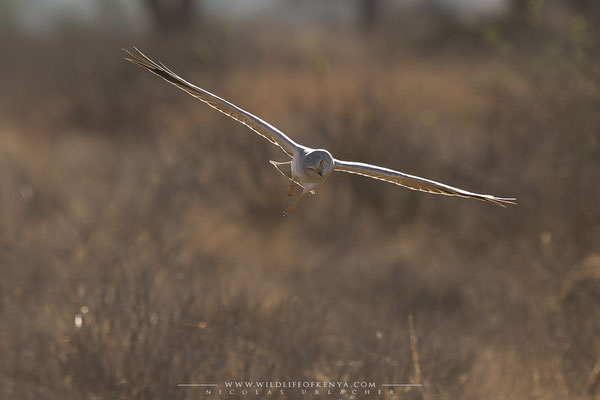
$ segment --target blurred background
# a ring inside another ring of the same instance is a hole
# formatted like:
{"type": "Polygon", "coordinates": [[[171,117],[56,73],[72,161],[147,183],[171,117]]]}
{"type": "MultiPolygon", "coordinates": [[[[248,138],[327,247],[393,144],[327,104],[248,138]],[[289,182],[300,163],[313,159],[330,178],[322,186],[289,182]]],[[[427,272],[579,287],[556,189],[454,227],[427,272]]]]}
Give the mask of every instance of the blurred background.
{"type": "Polygon", "coordinates": [[[423,399],[600,399],[600,51],[600,3],[592,0],[353,0],[338,1],[284,0],[46,0],[1,0],[0,15],[0,397],[8,399],[203,398],[202,390],[176,387],[178,383],[235,380],[342,380],[424,384],[390,398],[423,399]],[[519,205],[504,209],[477,201],[424,194],[356,176],[337,174],[285,219],[287,181],[267,161],[285,161],[284,153],[240,125],[125,60],[121,48],[134,45],[188,79],[263,118],[307,146],[327,148],[338,158],[374,163],[474,191],[518,198],[519,205]],[[413,362],[408,320],[413,316],[420,375],[413,362]]]}

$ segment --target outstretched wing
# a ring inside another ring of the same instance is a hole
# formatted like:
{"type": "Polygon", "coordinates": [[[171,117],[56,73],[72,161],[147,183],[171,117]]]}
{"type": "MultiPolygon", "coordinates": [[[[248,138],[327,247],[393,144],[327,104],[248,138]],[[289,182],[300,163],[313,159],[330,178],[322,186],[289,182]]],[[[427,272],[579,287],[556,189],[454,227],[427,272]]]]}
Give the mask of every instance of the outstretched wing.
{"type": "Polygon", "coordinates": [[[160,62],[158,63],[153,61],[138,49],[134,47],[136,53],[127,49],[123,49],[132,58],[126,58],[126,60],[145,68],[174,85],[207,104],[213,108],[245,125],[255,132],[262,136],[273,144],[280,147],[288,156],[292,156],[303,147],[296,143],[278,129],[268,123],[248,112],[221,98],[205,90],[186,81],[177,75],[160,62]]]}
{"type": "Polygon", "coordinates": [[[489,202],[503,207],[507,204],[516,204],[516,198],[503,198],[490,195],[474,193],[420,177],[409,175],[393,170],[381,167],[363,163],[335,160],[335,170],[345,172],[361,175],[399,185],[414,190],[451,196],[456,196],[476,199],[489,202]]]}

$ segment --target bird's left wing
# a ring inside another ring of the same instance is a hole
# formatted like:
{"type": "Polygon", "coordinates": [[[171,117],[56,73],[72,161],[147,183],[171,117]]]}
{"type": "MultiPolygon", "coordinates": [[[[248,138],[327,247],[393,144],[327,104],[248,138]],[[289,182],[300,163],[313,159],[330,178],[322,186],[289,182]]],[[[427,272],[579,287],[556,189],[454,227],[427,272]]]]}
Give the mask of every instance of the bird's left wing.
{"type": "Polygon", "coordinates": [[[406,174],[393,170],[381,167],[363,163],[343,161],[335,159],[335,170],[345,172],[361,175],[399,185],[414,190],[451,196],[456,196],[476,199],[489,202],[503,207],[507,204],[515,204],[516,198],[508,198],[498,197],[491,195],[474,193],[447,185],[431,180],[406,174]]]}
{"type": "Polygon", "coordinates": [[[302,147],[276,128],[263,120],[227,101],[203,89],[188,82],[173,72],[161,62],[155,62],[134,47],[136,53],[127,49],[123,49],[132,58],[126,58],[128,61],[145,68],[170,83],[185,91],[213,108],[245,125],[255,132],[283,150],[287,155],[291,157],[302,148],[302,147]]]}

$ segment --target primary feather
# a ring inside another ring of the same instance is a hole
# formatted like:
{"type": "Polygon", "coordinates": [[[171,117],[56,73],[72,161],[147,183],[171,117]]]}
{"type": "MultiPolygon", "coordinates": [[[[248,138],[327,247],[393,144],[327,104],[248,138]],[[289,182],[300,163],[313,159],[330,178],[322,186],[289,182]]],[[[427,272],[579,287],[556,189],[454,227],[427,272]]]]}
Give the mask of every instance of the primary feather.
{"type": "Polygon", "coordinates": [[[399,185],[414,190],[451,196],[456,196],[476,199],[489,202],[503,207],[507,204],[515,204],[515,198],[506,198],[489,195],[470,192],[431,180],[403,173],[393,170],[369,164],[354,162],[335,160],[335,170],[350,173],[361,175],[399,185]]]}
{"type": "Polygon", "coordinates": [[[245,125],[255,132],[271,142],[273,144],[280,147],[288,156],[292,157],[301,147],[282,132],[270,124],[248,112],[221,98],[203,89],[188,82],[173,72],[163,64],[155,62],[148,57],[135,47],[134,48],[137,54],[129,50],[122,49],[132,57],[125,59],[148,70],[200,100],[213,108],[245,125]]]}

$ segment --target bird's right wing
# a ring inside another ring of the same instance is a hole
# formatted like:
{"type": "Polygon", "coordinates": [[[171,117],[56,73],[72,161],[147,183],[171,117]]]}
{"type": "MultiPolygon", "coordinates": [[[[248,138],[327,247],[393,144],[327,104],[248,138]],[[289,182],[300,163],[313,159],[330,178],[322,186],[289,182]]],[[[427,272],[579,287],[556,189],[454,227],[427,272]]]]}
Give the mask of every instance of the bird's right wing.
{"type": "Polygon", "coordinates": [[[255,132],[283,150],[288,156],[293,157],[302,147],[276,128],[263,120],[227,101],[205,90],[186,81],[167,68],[164,64],[155,62],[134,47],[136,53],[126,49],[122,49],[128,53],[131,58],[126,58],[128,61],[145,68],[170,83],[185,91],[213,108],[245,125],[255,132]]]}
{"type": "Polygon", "coordinates": [[[414,190],[451,196],[456,196],[476,199],[489,202],[503,207],[507,204],[515,204],[516,198],[508,198],[498,197],[491,195],[474,193],[447,185],[431,180],[406,174],[389,169],[369,164],[354,162],[342,161],[335,159],[335,171],[341,171],[361,175],[399,185],[414,190]]]}

